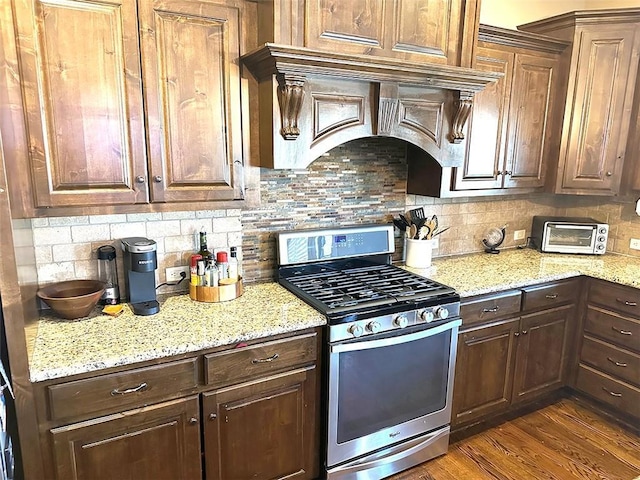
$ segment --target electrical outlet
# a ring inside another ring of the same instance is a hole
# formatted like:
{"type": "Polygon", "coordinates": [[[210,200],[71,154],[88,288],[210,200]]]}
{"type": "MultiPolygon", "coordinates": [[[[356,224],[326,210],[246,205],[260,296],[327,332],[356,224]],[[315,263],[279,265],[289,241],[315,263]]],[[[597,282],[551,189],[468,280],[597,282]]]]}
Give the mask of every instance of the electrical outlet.
{"type": "Polygon", "coordinates": [[[182,277],[181,274],[183,271],[186,279],[190,275],[190,270],[188,266],[180,266],[178,267],[172,267],[166,268],[166,282],[176,282],[180,281],[182,277]]]}
{"type": "Polygon", "coordinates": [[[630,240],[630,249],[639,250],[640,250],[640,239],[632,238],[630,240]]]}
{"type": "Polygon", "coordinates": [[[513,236],[514,241],[518,240],[522,240],[525,239],[526,234],[526,230],[518,230],[514,231],[514,238],[513,236]]]}

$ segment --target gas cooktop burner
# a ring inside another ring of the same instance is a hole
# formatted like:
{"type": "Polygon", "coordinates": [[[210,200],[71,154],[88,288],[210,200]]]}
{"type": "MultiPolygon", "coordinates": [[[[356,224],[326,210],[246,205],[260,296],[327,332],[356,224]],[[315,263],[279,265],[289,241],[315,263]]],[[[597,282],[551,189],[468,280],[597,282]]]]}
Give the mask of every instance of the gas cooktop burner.
{"type": "Polygon", "coordinates": [[[446,302],[459,301],[459,297],[452,288],[389,264],[382,264],[365,259],[353,259],[318,264],[312,264],[280,268],[280,283],[323,313],[334,323],[353,320],[355,316],[359,318],[413,308],[421,308],[446,302]]]}

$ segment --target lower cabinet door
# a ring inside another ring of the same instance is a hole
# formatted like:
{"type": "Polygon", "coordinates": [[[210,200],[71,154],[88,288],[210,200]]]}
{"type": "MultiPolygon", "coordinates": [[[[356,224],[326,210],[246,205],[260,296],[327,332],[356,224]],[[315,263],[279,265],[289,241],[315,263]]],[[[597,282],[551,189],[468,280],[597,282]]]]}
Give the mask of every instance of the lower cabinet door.
{"type": "Polygon", "coordinates": [[[523,401],[563,386],[568,354],[569,329],[572,324],[571,320],[575,310],[572,304],[561,307],[521,317],[521,322],[518,342],[514,380],[514,389],[513,402],[523,401]]]}
{"type": "Polygon", "coordinates": [[[472,421],[507,408],[511,401],[512,384],[516,334],[518,330],[519,317],[465,330],[459,335],[453,400],[452,424],[456,425],[472,421]]]}
{"type": "Polygon", "coordinates": [[[316,366],[310,366],[203,394],[203,405],[205,473],[207,480],[268,480],[285,478],[290,479],[315,479],[319,472],[316,408],[316,366]]]}
{"type": "Polygon", "coordinates": [[[180,479],[197,480],[202,478],[200,439],[199,405],[197,395],[95,419],[51,430],[56,467],[57,480],[81,479],[86,480],[173,480],[180,479]]]}

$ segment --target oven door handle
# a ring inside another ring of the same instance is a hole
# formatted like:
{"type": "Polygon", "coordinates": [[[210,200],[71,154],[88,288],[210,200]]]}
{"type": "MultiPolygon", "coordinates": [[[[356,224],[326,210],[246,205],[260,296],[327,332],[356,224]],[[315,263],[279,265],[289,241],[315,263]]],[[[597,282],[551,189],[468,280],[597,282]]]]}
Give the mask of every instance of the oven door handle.
{"type": "Polygon", "coordinates": [[[330,353],[339,353],[360,350],[379,348],[401,344],[429,337],[443,332],[447,330],[456,329],[462,324],[461,319],[456,319],[444,324],[406,335],[402,335],[375,340],[362,341],[347,343],[332,345],[330,348],[330,353]]]}

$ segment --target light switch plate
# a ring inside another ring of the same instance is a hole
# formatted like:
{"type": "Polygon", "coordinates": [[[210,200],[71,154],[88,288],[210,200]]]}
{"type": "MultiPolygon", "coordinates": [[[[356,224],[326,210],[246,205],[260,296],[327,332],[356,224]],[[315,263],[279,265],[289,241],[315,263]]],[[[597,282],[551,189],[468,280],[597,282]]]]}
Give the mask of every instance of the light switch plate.
{"type": "Polygon", "coordinates": [[[517,240],[521,240],[525,238],[526,234],[526,230],[518,230],[514,231],[514,241],[517,240]]]}

